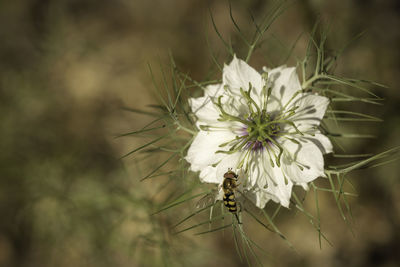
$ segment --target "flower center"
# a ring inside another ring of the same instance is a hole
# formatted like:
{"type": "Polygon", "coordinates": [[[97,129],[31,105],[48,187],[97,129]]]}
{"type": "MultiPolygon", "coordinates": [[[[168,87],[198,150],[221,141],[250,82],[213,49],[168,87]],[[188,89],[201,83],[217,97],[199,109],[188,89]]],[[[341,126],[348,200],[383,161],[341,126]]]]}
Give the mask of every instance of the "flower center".
{"type": "MultiPolygon", "coordinates": [[[[219,150],[215,153],[223,153],[230,154],[245,150],[250,151],[257,151],[265,148],[269,154],[269,147],[273,146],[279,150],[276,155],[274,148],[271,150],[277,166],[280,167],[280,159],[283,152],[283,148],[280,143],[276,140],[278,136],[282,136],[294,142],[298,142],[290,137],[291,133],[283,130],[283,125],[290,125],[295,131],[295,133],[302,135],[302,134],[297,128],[291,117],[295,115],[298,106],[294,106],[289,109],[285,109],[290,101],[283,107],[278,110],[274,110],[279,114],[271,114],[266,112],[266,108],[271,91],[264,86],[262,91],[265,99],[261,105],[251,97],[252,85],[249,83],[249,89],[246,91],[240,88],[241,95],[246,101],[248,109],[248,114],[244,116],[242,115],[233,115],[228,113],[224,108],[221,101],[223,95],[219,96],[215,105],[220,110],[219,121],[235,121],[243,124],[243,132],[230,141],[219,145],[220,148],[229,147],[229,150],[219,150]]],[[[271,158],[271,165],[274,166],[274,164],[271,158]]],[[[239,165],[243,164],[244,160],[243,159],[239,165]]],[[[250,155],[246,151],[246,155],[250,155]]]]}
{"type": "Polygon", "coordinates": [[[248,139],[246,147],[255,150],[259,150],[264,148],[271,144],[275,140],[276,136],[280,134],[281,130],[281,126],[280,126],[279,122],[275,121],[270,115],[263,110],[260,114],[256,115],[255,118],[249,118],[249,122],[245,128],[246,132],[245,132],[244,136],[248,136],[248,139]]]}

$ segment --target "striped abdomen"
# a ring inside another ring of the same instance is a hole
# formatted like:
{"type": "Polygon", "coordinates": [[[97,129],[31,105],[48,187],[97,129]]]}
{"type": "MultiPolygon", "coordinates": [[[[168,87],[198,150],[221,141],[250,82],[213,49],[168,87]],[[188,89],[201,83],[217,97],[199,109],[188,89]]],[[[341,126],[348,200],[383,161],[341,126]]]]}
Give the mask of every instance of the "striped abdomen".
{"type": "Polygon", "coordinates": [[[236,213],[237,209],[237,207],[234,193],[232,192],[228,192],[230,193],[225,193],[223,197],[224,203],[224,205],[228,208],[229,212],[236,213]]]}

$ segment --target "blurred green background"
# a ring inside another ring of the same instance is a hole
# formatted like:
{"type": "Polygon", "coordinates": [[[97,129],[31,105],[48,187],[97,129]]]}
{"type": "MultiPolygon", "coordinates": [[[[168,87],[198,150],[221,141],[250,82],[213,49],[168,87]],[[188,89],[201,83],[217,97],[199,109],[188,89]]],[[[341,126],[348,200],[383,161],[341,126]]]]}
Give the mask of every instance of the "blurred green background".
{"type": "MultiPolygon", "coordinates": [[[[235,34],[230,18],[227,1],[184,0],[156,1],[113,0],[37,0],[13,1],[2,0],[0,4],[0,217],[0,266],[218,266],[222,265],[245,266],[237,257],[231,236],[218,233],[195,237],[191,231],[180,236],[171,235],[169,229],[176,220],[165,214],[150,216],[160,204],[154,191],[156,180],[139,183],[140,171],[143,167],[131,156],[120,162],[119,157],[142,142],[133,138],[113,139],[116,134],[142,128],[150,118],[121,110],[121,105],[140,109],[157,102],[152,93],[153,87],[147,66],[148,61],[157,69],[158,62],[168,62],[168,50],[172,52],[180,68],[198,80],[203,80],[208,73],[211,60],[204,33],[208,32],[213,51],[224,51],[212,29],[208,12],[209,6],[224,37],[235,34]]],[[[266,34],[267,42],[261,53],[256,53],[251,62],[255,67],[276,66],[282,62],[282,44],[290,47],[300,34],[304,32],[293,54],[302,57],[308,35],[318,17],[330,28],[328,48],[339,48],[359,33],[366,30],[363,37],[350,45],[338,62],[337,73],[349,77],[373,80],[389,85],[389,89],[376,89],[376,93],[386,99],[383,106],[357,105],[356,110],[383,117],[385,123],[367,123],[356,126],[346,125],[343,129],[376,134],[377,138],[344,143],[350,153],[378,153],[400,144],[400,2],[396,0],[340,0],[336,1],[306,0],[293,3],[266,34]]],[[[355,172],[350,176],[360,196],[352,200],[354,223],[354,236],[341,219],[332,195],[320,195],[322,229],[334,245],[323,244],[323,249],[319,249],[317,233],[302,214],[286,213],[276,222],[297,248],[298,254],[293,251],[278,237],[250,224],[247,230],[271,257],[261,256],[268,266],[400,266],[400,204],[399,161],[376,169],[355,172]]],[[[232,2],[233,13],[244,30],[252,30],[250,11],[257,19],[270,11],[268,1],[245,0],[232,2]]],[[[287,64],[296,64],[292,57],[287,64]]],[[[180,217],[187,211],[178,210],[180,217]]]]}

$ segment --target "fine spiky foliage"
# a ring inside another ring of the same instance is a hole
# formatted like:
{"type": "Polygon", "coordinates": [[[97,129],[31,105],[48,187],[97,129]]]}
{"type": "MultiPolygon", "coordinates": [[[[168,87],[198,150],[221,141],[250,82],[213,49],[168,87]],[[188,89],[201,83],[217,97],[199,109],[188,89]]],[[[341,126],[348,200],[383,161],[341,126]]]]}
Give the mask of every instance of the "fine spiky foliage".
{"type": "MultiPolygon", "coordinates": [[[[167,178],[166,184],[174,183],[178,189],[176,192],[167,192],[167,186],[161,186],[157,193],[163,196],[164,204],[156,208],[153,215],[157,217],[160,212],[176,210],[185,205],[193,207],[197,204],[197,208],[177,221],[173,227],[173,233],[178,234],[195,229],[195,234],[200,235],[227,230],[231,231],[237,252],[241,260],[251,266],[254,258],[256,264],[263,266],[257,255],[257,253],[267,253],[245,233],[246,221],[241,218],[244,216],[261,225],[264,229],[275,233],[294,249],[290,242],[275,223],[275,219],[283,208],[279,205],[273,204],[261,209],[256,208],[246,194],[239,190],[237,194],[241,197],[240,210],[238,218],[226,210],[222,202],[216,198],[218,187],[200,183],[196,173],[189,172],[189,165],[184,159],[190,146],[199,130],[195,124],[196,118],[189,106],[189,98],[211,84],[221,83],[221,80],[197,81],[184,71],[180,70],[171,55],[167,72],[161,65],[161,83],[158,82],[151,66],[149,68],[160,104],[151,106],[147,111],[125,108],[129,111],[140,113],[152,117],[151,121],[141,129],[120,135],[120,137],[131,136],[151,139],[127,153],[122,157],[135,157],[137,162],[151,160],[153,168],[139,178],[142,182],[155,183],[154,179],[167,178]],[[207,219],[199,222],[195,218],[204,218],[205,213],[207,219]]],[[[315,215],[307,210],[303,204],[304,198],[299,196],[297,192],[293,191],[290,200],[291,209],[301,212],[318,232],[320,247],[323,239],[330,243],[321,230],[319,194],[326,193],[333,194],[340,216],[351,229],[352,213],[348,198],[357,196],[351,182],[351,171],[380,166],[398,159],[399,147],[377,154],[346,154],[342,144],[343,139],[375,138],[367,133],[342,132],[341,123],[383,122],[379,117],[351,110],[351,103],[361,102],[371,105],[381,105],[384,100],[372,92],[370,88],[385,87],[379,83],[351,78],[336,76],[333,71],[337,61],[345,47],[332,53],[325,50],[327,35],[317,22],[310,35],[304,58],[298,60],[298,68],[301,79],[301,88],[303,93],[310,93],[329,98],[330,104],[318,130],[330,139],[334,146],[334,152],[325,165],[325,182],[311,181],[310,187],[315,199],[315,215]],[[335,164],[339,158],[341,164],[335,164]]],[[[278,2],[271,12],[258,23],[254,18],[254,35],[249,39],[243,32],[234,18],[230,7],[230,16],[233,26],[244,45],[246,51],[242,57],[249,62],[254,51],[262,44],[264,35],[274,21],[285,9],[285,2],[278,2]]],[[[232,57],[237,53],[233,48],[231,42],[223,38],[210,11],[213,28],[225,47],[228,55],[232,57]]],[[[211,56],[216,68],[222,71],[222,64],[212,51],[211,56]]]]}

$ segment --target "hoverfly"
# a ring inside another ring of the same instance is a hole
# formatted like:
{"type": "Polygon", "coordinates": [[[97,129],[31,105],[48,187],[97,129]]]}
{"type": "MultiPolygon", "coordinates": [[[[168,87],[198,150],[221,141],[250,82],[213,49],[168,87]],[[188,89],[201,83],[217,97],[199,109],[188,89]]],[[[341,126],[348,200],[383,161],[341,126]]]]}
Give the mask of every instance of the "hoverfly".
{"type": "Polygon", "coordinates": [[[228,208],[229,212],[234,213],[239,223],[240,223],[237,213],[237,204],[235,194],[235,192],[238,186],[237,181],[238,175],[231,170],[229,169],[224,175],[224,179],[222,184],[222,188],[224,192],[223,198],[224,204],[227,208],[228,208]]]}
{"type": "MultiPolygon", "coordinates": [[[[237,213],[237,203],[235,193],[239,184],[237,182],[238,175],[230,169],[223,176],[224,179],[222,183],[219,188],[223,190],[223,201],[224,205],[230,213],[234,213],[239,223],[240,223],[237,213]]],[[[198,202],[196,206],[197,209],[205,208],[213,205],[217,200],[218,190],[214,190],[207,194],[202,198],[198,202]]]]}

